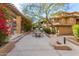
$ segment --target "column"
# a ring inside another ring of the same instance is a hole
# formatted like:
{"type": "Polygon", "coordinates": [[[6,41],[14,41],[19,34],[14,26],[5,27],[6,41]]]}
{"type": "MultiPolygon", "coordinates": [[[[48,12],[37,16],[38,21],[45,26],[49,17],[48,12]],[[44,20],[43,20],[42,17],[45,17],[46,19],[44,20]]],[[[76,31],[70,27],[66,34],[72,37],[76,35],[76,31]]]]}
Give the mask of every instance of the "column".
{"type": "Polygon", "coordinates": [[[16,33],[19,34],[21,33],[21,19],[22,21],[21,16],[16,16],[16,33]]]}

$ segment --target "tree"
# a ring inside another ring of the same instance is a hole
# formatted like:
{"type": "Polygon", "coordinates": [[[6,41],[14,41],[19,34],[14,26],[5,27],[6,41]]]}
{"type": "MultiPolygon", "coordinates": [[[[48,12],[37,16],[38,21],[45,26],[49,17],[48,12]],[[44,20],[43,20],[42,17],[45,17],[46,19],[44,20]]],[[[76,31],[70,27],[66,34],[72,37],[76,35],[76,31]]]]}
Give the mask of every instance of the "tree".
{"type": "Polygon", "coordinates": [[[24,15],[28,15],[32,18],[35,19],[36,17],[37,20],[45,18],[48,20],[49,19],[51,14],[61,10],[64,10],[65,9],[65,5],[67,4],[63,3],[44,3],[36,4],[30,3],[32,4],[21,4],[22,10],[24,14],[24,15]]]}
{"type": "Polygon", "coordinates": [[[22,25],[22,30],[25,32],[31,31],[32,25],[32,21],[31,20],[27,18],[28,19],[23,19],[22,22],[21,27],[22,25]]]}
{"type": "Polygon", "coordinates": [[[64,3],[40,3],[38,4],[30,3],[28,4],[21,4],[21,7],[23,8],[21,8],[25,16],[26,15],[27,15],[32,18],[33,21],[37,21],[41,19],[46,19],[51,25],[52,27],[52,24],[50,20],[51,14],[53,14],[59,11],[64,11],[66,9],[66,5],[68,4],[64,3]]]}

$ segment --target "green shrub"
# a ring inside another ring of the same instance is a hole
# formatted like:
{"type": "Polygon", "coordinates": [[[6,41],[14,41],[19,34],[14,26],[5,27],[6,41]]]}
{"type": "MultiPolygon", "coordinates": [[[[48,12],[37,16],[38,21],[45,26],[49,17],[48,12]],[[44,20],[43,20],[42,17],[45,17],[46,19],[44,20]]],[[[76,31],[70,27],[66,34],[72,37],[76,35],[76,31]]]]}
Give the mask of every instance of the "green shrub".
{"type": "Polygon", "coordinates": [[[31,20],[30,20],[26,19],[28,20],[23,20],[22,23],[22,30],[26,32],[31,30],[32,26],[32,24],[31,20]]]}
{"type": "Polygon", "coordinates": [[[50,28],[43,28],[43,29],[46,33],[51,34],[51,32],[50,28]]]}
{"type": "Polygon", "coordinates": [[[77,24],[72,26],[73,35],[79,40],[79,25],[77,24]]]}
{"type": "Polygon", "coordinates": [[[43,28],[44,31],[49,34],[55,34],[56,32],[55,28],[50,28],[52,29],[48,28],[43,28]]]}
{"type": "Polygon", "coordinates": [[[6,41],[7,37],[8,36],[1,31],[0,32],[0,46],[3,45],[6,41]]]}
{"type": "Polygon", "coordinates": [[[56,32],[55,28],[52,28],[51,32],[53,33],[51,34],[55,34],[56,32]]]}
{"type": "Polygon", "coordinates": [[[31,24],[25,24],[24,27],[24,31],[26,32],[31,30],[32,26],[31,24]]]}

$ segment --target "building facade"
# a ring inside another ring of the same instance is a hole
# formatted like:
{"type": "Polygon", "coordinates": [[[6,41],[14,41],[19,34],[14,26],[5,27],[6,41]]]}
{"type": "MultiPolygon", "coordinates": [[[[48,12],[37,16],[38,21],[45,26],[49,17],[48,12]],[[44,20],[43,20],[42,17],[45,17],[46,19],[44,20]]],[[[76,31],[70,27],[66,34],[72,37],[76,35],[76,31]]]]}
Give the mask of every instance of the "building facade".
{"type": "Polygon", "coordinates": [[[53,19],[52,23],[57,29],[59,34],[62,35],[72,35],[72,25],[77,24],[79,24],[79,12],[63,12],[51,18],[52,21],[53,19]]]}
{"type": "MultiPolygon", "coordinates": [[[[2,12],[4,14],[6,22],[6,26],[10,27],[8,29],[9,35],[16,33],[16,34],[20,34],[22,31],[21,24],[24,19],[28,20],[27,19],[13,4],[9,3],[0,3],[0,12],[1,10],[0,14],[2,12]]],[[[1,20],[1,16],[0,18],[1,20]]]]}

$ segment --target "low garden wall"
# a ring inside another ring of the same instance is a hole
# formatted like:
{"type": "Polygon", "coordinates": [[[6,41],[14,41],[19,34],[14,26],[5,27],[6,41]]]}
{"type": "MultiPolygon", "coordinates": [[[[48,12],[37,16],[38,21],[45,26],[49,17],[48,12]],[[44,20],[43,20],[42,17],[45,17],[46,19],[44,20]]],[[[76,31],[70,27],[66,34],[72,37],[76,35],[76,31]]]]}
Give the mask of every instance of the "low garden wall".
{"type": "Polygon", "coordinates": [[[15,42],[11,42],[7,43],[4,47],[3,45],[0,49],[0,55],[3,56],[5,55],[12,50],[15,46],[15,42]]]}

